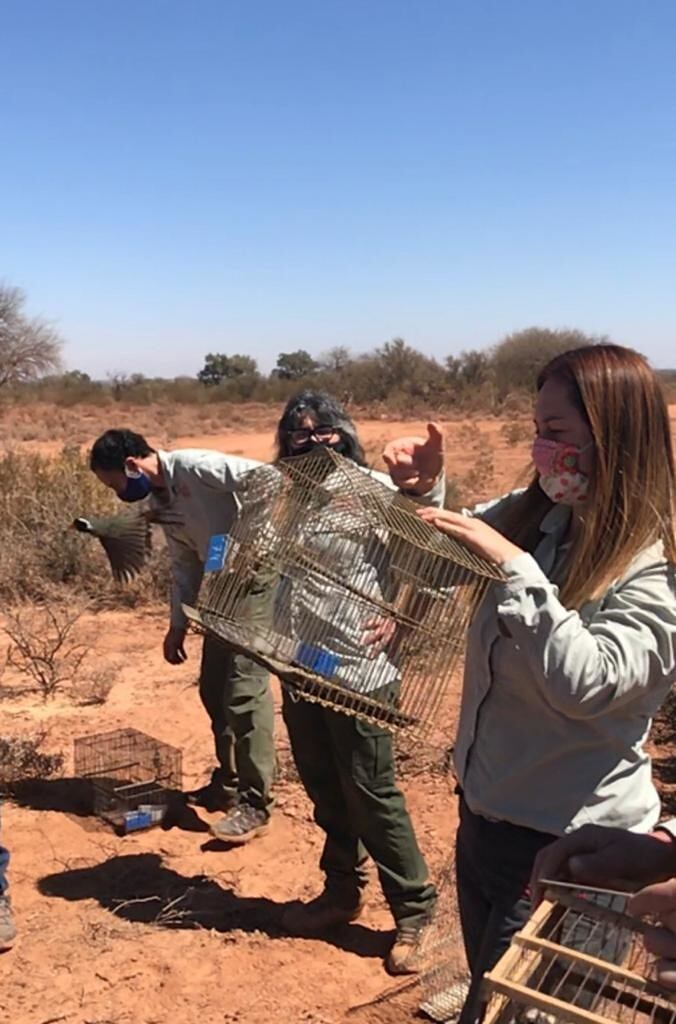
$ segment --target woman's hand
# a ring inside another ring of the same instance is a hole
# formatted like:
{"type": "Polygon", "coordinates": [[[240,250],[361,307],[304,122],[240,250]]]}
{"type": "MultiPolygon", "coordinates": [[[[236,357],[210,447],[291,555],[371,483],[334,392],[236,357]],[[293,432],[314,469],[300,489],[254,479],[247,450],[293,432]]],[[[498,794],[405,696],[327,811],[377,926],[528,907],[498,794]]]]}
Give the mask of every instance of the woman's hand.
{"type": "Polygon", "coordinates": [[[382,454],[393,482],[399,489],[420,495],[427,494],[438,480],[444,468],[444,439],[440,426],[436,423],[429,423],[427,429],[427,438],[410,436],[396,439],[387,444],[382,454]]]}
{"type": "Polygon", "coordinates": [[[427,507],[417,509],[417,514],[424,520],[450,536],[465,543],[473,551],[482,557],[501,565],[524,552],[490,525],[478,518],[463,515],[447,510],[427,507]]]}

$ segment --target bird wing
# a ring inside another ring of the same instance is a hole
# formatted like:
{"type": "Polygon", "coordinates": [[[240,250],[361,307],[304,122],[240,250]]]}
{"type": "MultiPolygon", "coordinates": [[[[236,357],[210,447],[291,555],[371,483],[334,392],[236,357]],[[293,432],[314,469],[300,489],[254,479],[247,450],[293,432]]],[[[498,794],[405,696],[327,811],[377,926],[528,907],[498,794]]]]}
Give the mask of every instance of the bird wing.
{"type": "Polygon", "coordinates": [[[90,520],[90,532],[99,539],[107,555],[114,579],[119,582],[129,582],[141,571],[151,550],[151,526],[146,517],[138,513],[126,513],[118,516],[90,520]]]}

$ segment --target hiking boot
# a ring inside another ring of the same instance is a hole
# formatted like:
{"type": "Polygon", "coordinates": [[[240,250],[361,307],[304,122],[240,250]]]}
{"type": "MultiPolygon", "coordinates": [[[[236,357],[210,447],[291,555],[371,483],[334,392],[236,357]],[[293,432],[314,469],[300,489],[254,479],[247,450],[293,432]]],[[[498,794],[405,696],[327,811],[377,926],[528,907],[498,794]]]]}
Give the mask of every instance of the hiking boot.
{"type": "Polygon", "coordinates": [[[385,966],[388,973],[392,975],[415,974],[421,970],[422,965],[419,947],[423,932],[427,926],[427,922],[423,923],[409,923],[403,922],[397,925],[395,937],[392,945],[385,960],[385,966]]]}
{"type": "Polygon", "coordinates": [[[236,791],[227,790],[213,781],[192,791],[185,791],[183,795],[189,805],[201,807],[209,812],[221,811],[225,812],[231,809],[236,802],[237,798],[236,791]]]}
{"type": "Polygon", "coordinates": [[[240,803],[235,806],[222,818],[209,827],[213,836],[219,840],[232,845],[243,845],[257,836],[265,834],[269,827],[269,816],[268,812],[245,803],[240,803]]]}
{"type": "Polygon", "coordinates": [[[0,952],[9,950],[12,946],[17,933],[12,916],[10,898],[0,894],[0,952]]]}
{"type": "Polygon", "coordinates": [[[359,918],[364,908],[364,901],[360,895],[355,902],[345,902],[338,899],[325,889],[320,895],[307,903],[292,905],[285,910],[282,916],[282,928],[290,934],[309,935],[321,933],[335,927],[353,922],[359,918]]]}

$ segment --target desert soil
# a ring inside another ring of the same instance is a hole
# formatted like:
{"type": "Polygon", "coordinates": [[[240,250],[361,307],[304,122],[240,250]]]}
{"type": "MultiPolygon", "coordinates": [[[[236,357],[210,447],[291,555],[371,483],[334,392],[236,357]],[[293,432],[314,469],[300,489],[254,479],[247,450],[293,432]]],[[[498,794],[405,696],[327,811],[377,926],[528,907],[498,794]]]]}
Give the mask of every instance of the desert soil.
{"type": "MultiPolygon", "coordinates": [[[[104,706],[79,708],[59,697],[43,705],[11,672],[6,673],[0,710],[0,734],[18,735],[46,734],[45,749],[65,753],[65,778],[33,786],[3,808],[2,836],[12,855],[10,878],[19,938],[13,950],[0,957],[0,1021],[15,1024],[309,1024],[333,1024],[346,1020],[386,1024],[413,1019],[417,996],[410,991],[380,1003],[377,997],[399,986],[381,967],[391,936],[391,921],[374,877],[367,910],[361,921],[320,939],[290,938],[280,929],[280,915],[288,902],[313,896],[322,886],[318,866],[322,837],[312,821],[309,804],[293,773],[275,685],[280,772],[270,832],[242,848],[225,849],[209,838],[207,813],[186,813],[173,827],[118,837],[81,811],[72,777],[72,740],[78,736],[131,725],[181,749],[186,787],[204,782],[212,765],[211,735],[195,686],[201,641],[189,638],[189,661],[179,669],[165,664],[160,654],[167,614],[164,609],[142,612],[107,612],[84,621],[82,636],[95,647],[99,663],[122,662],[118,680],[104,706]]],[[[479,499],[504,492],[522,476],[527,460],[529,427],[520,431],[507,421],[484,419],[447,424],[447,466],[464,496],[479,499]]],[[[433,875],[437,877],[451,851],[456,819],[453,779],[440,771],[408,764],[402,781],[420,842],[433,875]]],[[[205,446],[262,458],[270,456],[270,429],[248,432],[236,429],[202,436],[176,436],[168,430],[173,446],[205,446]]],[[[385,440],[401,434],[421,433],[424,423],[361,421],[359,430],[375,463],[385,440]]],[[[447,711],[447,735],[451,744],[457,705],[457,693],[447,711]]],[[[84,441],[108,424],[93,424],[84,441]]]]}

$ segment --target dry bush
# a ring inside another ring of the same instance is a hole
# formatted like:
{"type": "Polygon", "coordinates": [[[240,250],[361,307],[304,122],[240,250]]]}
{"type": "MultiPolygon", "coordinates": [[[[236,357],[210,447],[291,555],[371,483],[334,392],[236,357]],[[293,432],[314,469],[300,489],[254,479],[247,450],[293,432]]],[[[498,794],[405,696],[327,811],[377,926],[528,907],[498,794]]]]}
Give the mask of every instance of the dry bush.
{"type": "Polygon", "coordinates": [[[444,504],[444,508],[454,511],[460,511],[467,506],[467,501],[462,484],[458,479],[447,475],[446,478],[446,487],[444,504]]]}
{"type": "Polygon", "coordinates": [[[121,670],[121,662],[115,662],[98,668],[91,668],[87,665],[83,666],[82,678],[75,679],[70,689],[71,696],[75,703],[81,706],[94,706],[104,704],[108,698],[121,670]]]}
{"type": "Polygon", "coordinates": [[[98,542],[71,529],[72,521],[79,515],[94,516],[120,512],[119,504],[113,495],[98,482],[78,448],[66,447],[55,458],[24,452],[10,452],[0,459],[0,595],[6,602],[51,600],[55,586],[75,587],[88,599],[107,606],[130,605],[166,597],[169,587],[168,561],[161,542],[138,579],[127,586],[114,583],[103,549],[98,542]]]}
{"type": "Polygon", "coordinates": [[[511,446],[515,446],[524,442],[532,440],[534,431],[532,424],[526,421],[518,420],[511,420],[501,426],[500,433],[501,437],[511,446]]]}
{"type": "Polygon", "coordinates": [[[493,497],[495,488],[494,483],[495,474],[493,457],[489,451],[480,456],[472,470],[463,478],[461,488],[466,500],[467,507],[471,507],[493,497]]]}
{"type": "Polygon", "coordinates": [[[474,460],[472,468],[462,479],[461,488],[467,504],[470,506],[486,500],[493,495],[495,482],[495,473],[494,456],[489,437],[481,432],[472,429],[471,448],[474,454],[474,460]]]}
{"type": "Polygon", "coordinates": [[[62,770],[64,762],[64,756],[61,752],[48,754],[41,750],[46,734],[40,733],[31,737],[0,737],[0,793],[11,793],[17,783],[30,779],[44,779],[53,776],[62,770]]]}
{"type": "Polygon", "coordinates": [[[7,653],[7,664],[28,678],[45,701],[53,695],[66,684],[72,684],[78,679],[84,661],[88,653],[88,647],[74,638],[74,629],[85,610],[83,604],[65,605],[50,602],[35,606],[26,604],[6,612],[4,629],[10,641],[7,653]]]}
{"type": "Polygon", "coordinates": [[[5,616],[4,630],[9,638],[6,663],[30,681],[31,688],[39,692],[45,701],[64,689],[73,701],[81,706],[104,704],[119,674],[121,664],[113,663],[103,666],[93,661],[93,651],[90,645],[77,639],[77,628],[83,615],[89,609],[85,601],[71,598],[67,603],[54,598],[36,605],[24,604],[9,610],[5,616]]]}

